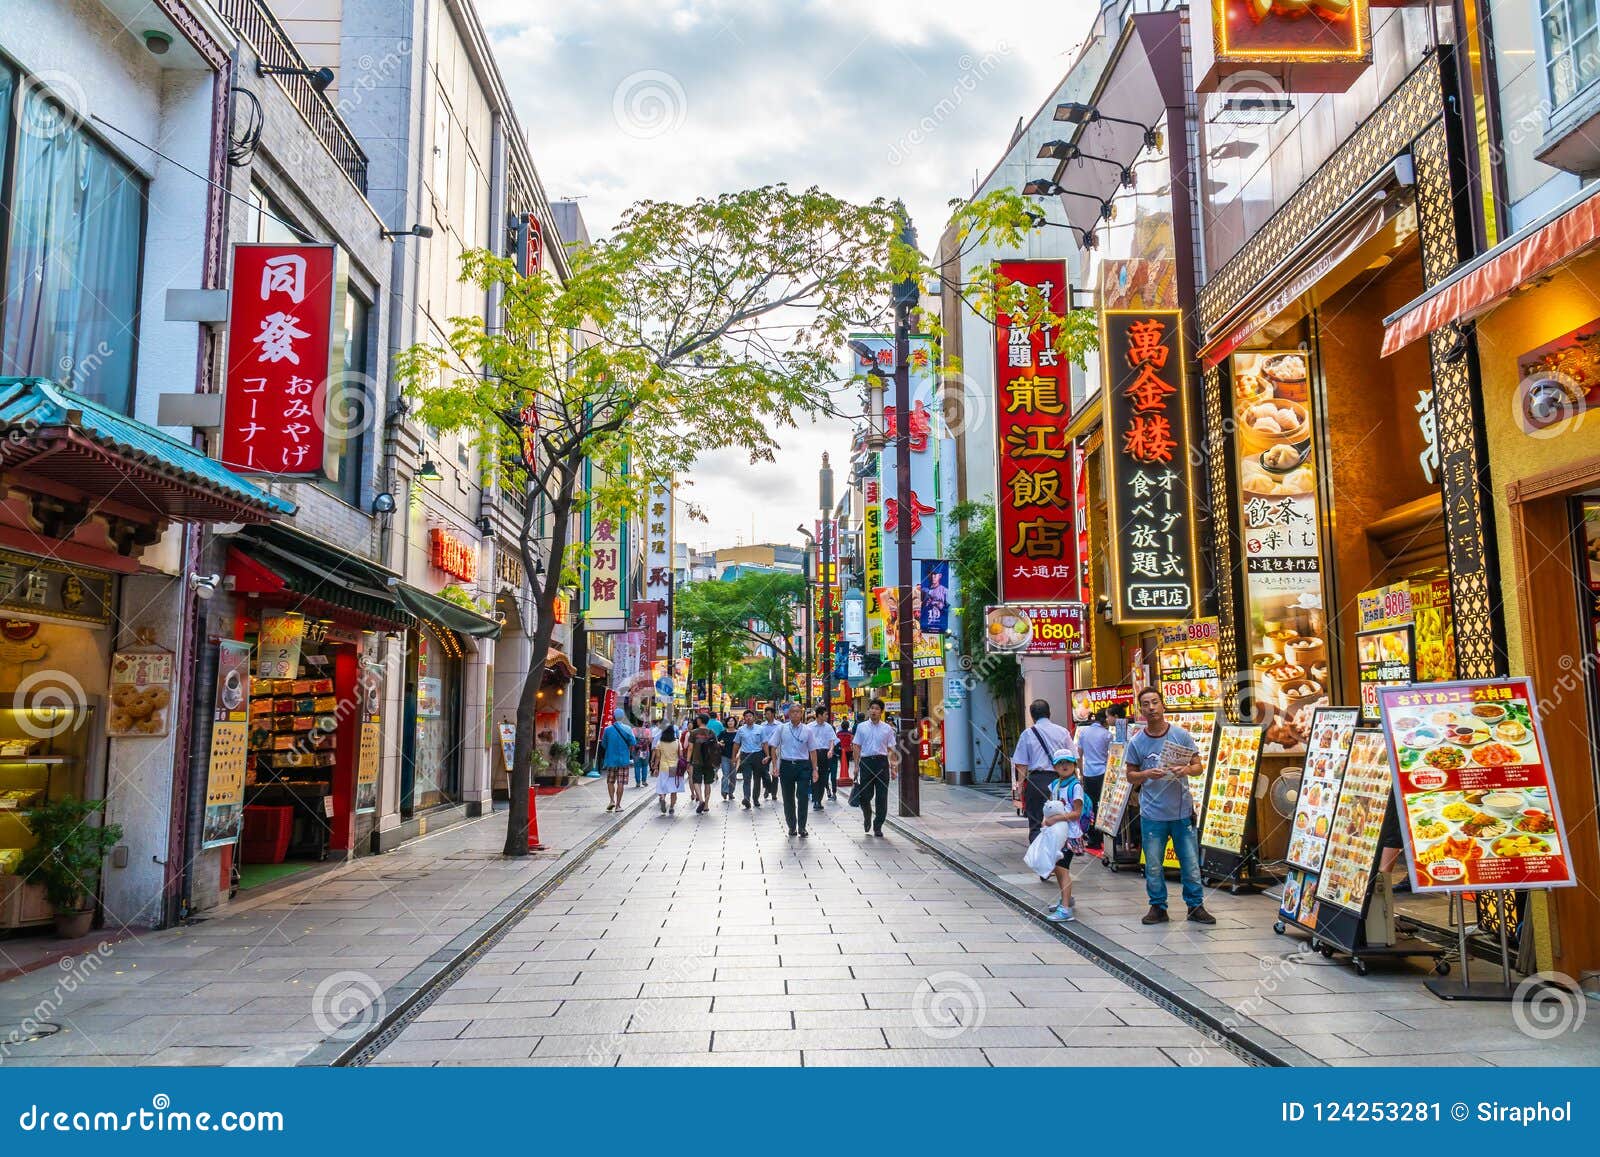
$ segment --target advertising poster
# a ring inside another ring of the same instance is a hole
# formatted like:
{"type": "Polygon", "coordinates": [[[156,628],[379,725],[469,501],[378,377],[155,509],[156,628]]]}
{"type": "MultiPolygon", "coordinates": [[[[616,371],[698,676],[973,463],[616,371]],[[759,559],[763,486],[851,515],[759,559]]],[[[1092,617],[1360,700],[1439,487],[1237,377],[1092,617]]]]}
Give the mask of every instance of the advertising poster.
{"type": "Polygon", "coordinates": [[[1119,704],[1131,709],[1135,697],[1131,683],[1122,685],[1074,689],[1069,695],[1074,719],[1087,719],[1092,717],[1095,712],[1119,704]]]}
{"type": "Polygon", "coordinates": [[[170,651],[149,647],[113,654],[110,678],[111,709],[107,721],[107,735],[114,737],[157,737],[167,735],[170,725],[169,710],[172,700],[173,656],[170,651]]]}
{"type": "Polygon", "coordinates": [[[1456,660],[1449,580],[1444,576],[1410,584],[1415,656],[1415,682],[1430,683],[1452,681],[1456,676],[1456,660]]]}
{"type": "Polygon", "coordinates": [[[1409,625],[1357,632],[1356,638],[1362,722],[1375,723],[1379,721],[1378,690],[1383,687],[1408,686],[1415,680],[1413,628],[1409,625]]]}
{"type": "Polygon", "coordinates": [[[985,611],[985,637],[987,651],[1037,655],[1082,655],[1088,652],[1087,609],[1082,603],[1059,603],[1055,604],[1011,604],[987,607],[985,611]]]}
{"type": "Polygon", "coordinates": [[[1309,928],[1314,928],[1316,923],[1318,874],[1291,867],[1286,874],[1279,911],[1281,917],[1309,928]]]}
{"type": "Polygon", "coordinates": [[[1186,361],[1180,312],[1174,310],[1103,310],[1101,346],[1111,581],[1109,593],[1119,622],[1167,623],[1190,619],[1196,608],[1197,559],[1190,468],[1194,447],[1188,417],[1186,361]]]}
{"type": "Polygon", "coordinates": [[[304,638],[305,622],[303,616],[295,613],[263,615],[257,643],[257,678],[292,679],[298,675],[301,646],[304,638]]]}
{"type": "MultiPolygon", "coordinates": [[[[940,430],[936,359],[932,339],[927,335],[912,335],[909,342],[910,360],[908,371],[912,412],[908,417],[897,414],[892,401],[883,408],[887,443],[880,454],[877,484],[882,516],[877,534],[881,586],[899,587],[898,552],[894,547],[903,517],[911,529],[913,558],[939,558],[942,529],[939,524],[938,457],[940,430]],[[901,418],[905,417],[910,448],[910,495],[897,494],[898,443],[901,418]]],[[[890,374],[896,369],[893,337],[880,334],[851,334],[850,345],[863,347],[869,356],[856,353],[856,372],[864,375],[874,366],[890,374]]],[[[914,584],[916,577],[913,573],[907,581],[914,584]]],[[[875,500],[865,496],[869,506],[875,500]]]]}
{"type": "Polygon", "coordinates": [[[375,813],[378,805],[378,781],[381,758],[381,715],[384,686],[384,669],[381,656],[381,636],[376,632],[363,632],[360,660],[361,673],[358,682],[360,728],[358,733],[355,814],[375,813]]]}
{"type": "Polygon", "coordinates": [[[947,632],[950,607],[950,589],[949,562],[945,560],[923,560],[919,562],[920,574],[920,603],[918,613],[920,630],[925,634],[943,635],[947,632]]]}
{"type": "Polygon", "coordinates": [[[1433,891],[1570,886],[1576,883],[1530,679],[1520,678],[1386,688],[1378,691],[1414,891],[1433,891]]]}
{"type": "MultiPolygon", "coordinates": [[[[1074,453],[1063,432],[1072,408],[1070,373],[1057,350],[1055,328],[999,314],[996,324],[996,430],[998,594],[1001,602],[1080,601],[1074,453]]],[[[1050,314],[1066,315],[1068,282],[1065,261],[999,261],[996,274],[1005,281],[1037,290],[1050,314]]]]}
{"type": "Polygon", "coordinates": [[[1094,817],[1094,826],[1103,833],[1114,834],[1120,829],[1132,787],[1125,775],[1125,743],[1114,740],[1108,747],[1106,769],[1099,808],[1094,817]]]}
{"type": "Polygon", "coordinates": [[[1264,753],[1303,753],[1313,710],[1329,701],[1329,670],[1317,507],[1316,459],[1311,412],[1311,366],[1304,350],[1235,353],[1230,360],[1240,490],[1248,648],[1256,721],[1265,728],[1264,753]]]}
{"type": "Polygon", "coordinates": [[[1200,835],[1200,845],[1235,854],[1242,854],[1246,824],[1249,816],[1262,741],[1262,728],[1254,725],[1223,724],[1218,730],[1217,752],[1208,790],[1200,835]]]}
{"type": "Polygon", "coordinates": [[[1363,910],[1376,865],[1378,845],[1392,789],[1388,755],[1381,729],[1357,729],[1352,736],[1343,783],[1330,827],[1318,889],[1318,900],[1359,914],[1363,910]]]}
{"type": "Polygon", "coordinates": [[[201,845],[204,850],[232,844],[238,837],[242,823],[243,802],[249,752],[248,729],[250,682],[250,646],[245,642],[221,641],[219,645],[217,684],[211,744],[207,771],[206,804],[201,845]]]}
{"type": "Polygon", "coordinates": [[[1351,744],[1360,719],[1358,708],[1320,708],[1314,717],[1299,794],[1297,798],[1286,856],[1287,863],[1316,875],[1321,870],[1351,744]]]}
{"type": "Polygon", "coordinates": [[[1221,697],[1221,673],[1219,655],[1219,620],[1213,617],[1158,627],[1157,671],[1160,690],[1167,708],[1203,710],[1216,707],[1221,697]]]}

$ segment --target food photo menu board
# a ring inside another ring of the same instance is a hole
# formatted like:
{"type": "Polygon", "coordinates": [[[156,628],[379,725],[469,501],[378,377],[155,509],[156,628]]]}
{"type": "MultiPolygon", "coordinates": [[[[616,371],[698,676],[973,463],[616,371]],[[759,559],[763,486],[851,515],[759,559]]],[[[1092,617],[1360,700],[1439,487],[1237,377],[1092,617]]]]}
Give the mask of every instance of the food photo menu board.
{"type": "Polygon", "coordinates": [[[1125,743],[1114,741],[1108,745],[1106,770],[1103,783],[1100,804],[1094,819],[1094,827],[1108,834],[1114,834],[1119,830],[1129,797],[1131,786],[1126,777],[1124,760],[1125,743]]]}
{"type": "Polygon", "coordinates": [[[1306,760],[1285,859],[1289,864],[1315,874],[1321,871],[1352,740],[1359,721],[1360,711],[1356,708],[1324,708],[1316,711],[1308,738],[1306,760]]]}
{"type": "Polygon", "coordinates": [[[1242,854],[1246,827],[1261,749],[1263,730],[1259,725],[1224,724],[1218,730],[1216,761],[1212,772],[1200,838],[1201,845],[1236,854],[1242,854]]]}
{"type": "Polygon", "coordinates": [[[1363,722],[1371,724],[1379,721],[1378,690],[1384,687],[1410,685],[1415,679],[1414,632],[1410,624],[1377,630],[1357,632],[1356,636],[1358,659],[1358,678],[1361,697],[1363,722]]]}
{"type": "Polygon", "coordinates": [[[1477,889],[1571,886],[1575,881],[1530,679],[1523,678],[1432,684],[1379,691],[1385,734],[1394,763],[1400,815],[1414,891],[1459,891],[1477,889]]]}
{"type": "Polygon", "coordinates": [[[1318,900],[1359,913],[1363,911],[1376,863],[1379,841],[1392,788],[1387,751],[1381,729],[1357,729],[1353,734],[1342,785],[1331,825],[1318,888],[1318,900]]]}
{"type": "MultiPolygon", "coordinates": [[[[1169,722],[1185,730],[1195,741],[1203,767],[1209,768],[1215,742],[1217,713],[1213,711],[1168,711],[1166,717],[1169,722]]],[[[1200,819],[1205,795],[1203,790],[1205,781],[1201,778],[1192,782],[1192,794],[1196,821],[1200,819]]]]}

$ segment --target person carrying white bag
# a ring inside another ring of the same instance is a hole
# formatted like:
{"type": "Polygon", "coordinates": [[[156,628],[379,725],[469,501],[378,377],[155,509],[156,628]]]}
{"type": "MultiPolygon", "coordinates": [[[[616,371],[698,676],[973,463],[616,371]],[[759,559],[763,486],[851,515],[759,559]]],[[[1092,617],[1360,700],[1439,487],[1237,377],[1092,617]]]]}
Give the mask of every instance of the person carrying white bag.
{"type": "Polygon", "coordinates": [[[1042,828],[1025,853],[1025,862],[1043,881],[1054,877],[1060,887],[1061,899],[1046,910],[1046,918],[1056,923],[1075,921],[1070,865],[1074,855],[1083,852],[1085,847],[1084,829],[1089,820],[1087,797],[1081,780],[1077,754],[1065,748],[1053,752],[1052,764],[1058,776],[1050,785],[1043,811],[1042,828]]]}

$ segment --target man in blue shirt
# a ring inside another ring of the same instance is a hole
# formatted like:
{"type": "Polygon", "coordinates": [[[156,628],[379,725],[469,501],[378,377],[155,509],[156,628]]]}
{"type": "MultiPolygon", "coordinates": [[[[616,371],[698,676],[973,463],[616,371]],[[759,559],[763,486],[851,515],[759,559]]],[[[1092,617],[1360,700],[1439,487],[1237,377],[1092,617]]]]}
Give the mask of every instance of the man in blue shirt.
{"type": "MultiPolygon", "coordinates": [[[[1080,728],[1076,736],[1079,751],[1082,783],[1095,812],[1098,812],[1112,736],[1106,724],[1107,719],[1106,710],[1097,710],[1087,724],[1080,728]]],[[[1087,849],[1096,852],[1102,851],[1103,832],[1090,824],[1085,839],[1087,849]]]]}
{"type": "Polygon", "coordinates": [[[754,806],[759,809],[765,778],[764,772],[767,748],[767,733],[764,727],[757,725],[755,711],[747,709],[743,714],[743,722],[735,733],[737,769],[744,782],[743,807],[748,810],[752,805],[752,792],[754,806]]]}
{"type": "Polygon", "coordinates": [[[621,810],[625,791],[633,760],[633,754],[636,741],[633,731],[626,723],[626,713],[624,709],[616,708],[612,722],[603,729],[600,740],[601,755],[600,764],[605,773],[608,795],[608,812],[621,810]]]}
{"type": "Polygon", "coordinates": [[[1163,698],[1156,687],[1146,687],[1139,693],[1137,705],[1145,723],[1144,731],[1129,737],[1124,751],[1128,782],[1138,789],[1145,878],[1150,909],[1140,922],[1149,926],[1167,921],[1167,886],[1163,866],[1166,844],[1170,838],[1180,866],[1183,896],[1190,921],[1210,925],[1217,921],[1204,907],[1191,783],[1205,773],[1195,740],[1183,729],[1166,720],[1163,698]],[[1165,751],[1174,745],[1188,756],[1181,764],[1165,758],[1165,751]]]}

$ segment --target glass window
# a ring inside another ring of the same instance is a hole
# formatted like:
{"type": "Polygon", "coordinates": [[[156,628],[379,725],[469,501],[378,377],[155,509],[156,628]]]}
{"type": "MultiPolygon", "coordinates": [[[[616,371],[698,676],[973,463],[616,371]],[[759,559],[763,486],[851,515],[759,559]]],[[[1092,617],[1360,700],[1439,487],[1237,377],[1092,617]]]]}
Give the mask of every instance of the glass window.
{"type": "Polygon", "coordinates": [[[1500,137],[1499,144],[1508,200],[1514,205],[1558,174],[1556,170],[1537,161],[1535,151],[1540,146],[1548,112],[1535,53],[1536,0],[1493,0],[1487,6],[1493,38],[1493,56],[1499,95],[1500,137]]]}
{"type": "Polygon", "coordinates": [[[1545,60],[1552,109],[1558,110],[1572,100],[1600,75],[1600,24],[1597,20],[1595,0],[1543,0],[1541,24],[1544,38],[1545,60]]]}
{"type": "Polygon", "coordinates": [[[344,360],[341,373],[330,382],[328,441],[332,456],[337,462],[337,479],[322,483],[323,488],[352,506],[360,506],[364,467],[365,434],[370,420],[371,370],[369,335],[371,306],[354,291],[346,293],[343,329],[344,360]]]}
{"type": "MultiPolygon", "coordinates": [[[[10,202],[3,208],[7,238],[3,332],[0,336],[0,373],[52,378],[124,414],[130,410],[136,361],[141,254],[145,191],[142,180],[74,121],[63,105],[41,87],[29,87],[14,112],[17,119],[10,202]]],[[[14,78],[6,77],[7,98],[14,78]]]]}
{"type": "Polygon", "coordinates": [[[299,244],[302,240],[301,235],[284,223],[289,217],[266,191],[257,185],[252,185],[247,198],[252,207],[251,223],[247,230],[247,239],[255,242],[279,244],[299,244]]]}

